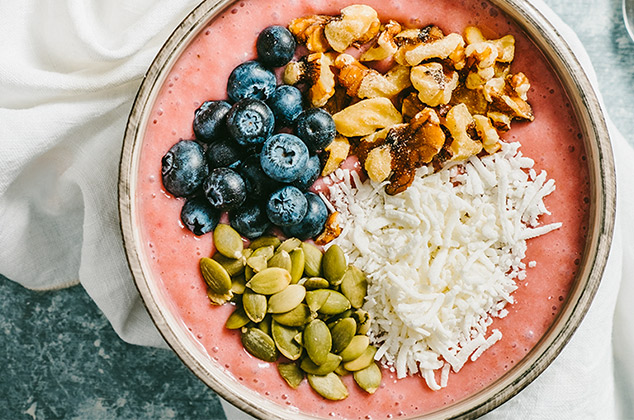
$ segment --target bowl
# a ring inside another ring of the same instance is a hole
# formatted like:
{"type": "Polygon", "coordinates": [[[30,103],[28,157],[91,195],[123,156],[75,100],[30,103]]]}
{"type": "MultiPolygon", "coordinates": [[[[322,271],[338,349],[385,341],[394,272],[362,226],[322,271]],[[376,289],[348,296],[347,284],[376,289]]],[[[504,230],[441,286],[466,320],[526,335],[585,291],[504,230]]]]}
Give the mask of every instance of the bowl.
{"type": "MultiPolygon", "coordinates": [[[[297,400],[293,390],[271,387],[263,379],[272,367],[241,352],[237,335],[222,330],[229,308],[205,308],[202,303],[206,298],[197,269],[197,260],[211,251],[211,239],[187,234],[179,223],[179,201],[169,197],[160,187],[160,156],[176,141],[193,135],[191,128],[192,110],[209,98],[207,93],[225,86],[227,72],[237,64],[253,56],[253,47],[233,49],[233,56],[220,47],[205,54],[196,54],[205,46],[213,45],[215,30],[221,27],[237,40],[254,43],[263,17],[249,14],[249,1],[208,0],[196,7],[175,30],[158,54],[146,74],[137,95],[127,124],[120,165],[119,195],[121,226],[129,265],[137,287],[151,317],[166,341],[187,366],[204,382],[225,399],[254,416],[267,419],[308,418],[327,418],[332,405],[324,402],[313,410],[297,400]],[[200,89],[197,100],[179,95],[179,89],[200,89]],[[171,257],[179,269],[162,265],[171,257]],[[191,300],[191,307],[184,308],[176,302],[191,300]],[[181,65],[186,58],[196,65],[185,68],[181,65]],[[228,361],[224,355],[229,352],[240,353],[228,361]],[[212,77],[215,71],[223,77],[212,77]]],[[[410,398],[424,392],[413,387],[401,406],[410,408],[401,418],[474,418],[493,409],[518,393],[532,381],[552,362],[572,336],[591,304],[607,260],[615,218],[615,173],[609,137],[598,100],[576,57],[555,28],[532,4],[523,0],[492,0],[477,6],[479,11],[456,26],[489,21],[501,26],[491,30],[502,33],[507,26],[516,32],[527,52],[539,60],[523,63],[524,67],[545,65],[555,76],[557,85],[548,87],[569,110],[563,110],[573,116],[578,131],[574,145],[561,142],[549,150],[534,150],[525,144],[538,165],[547,166],[557,175],[557,165],[551,165],[554,154],[559,159],[577,159],[581,175],[572,176],[575,185],[583,185],[584,218],[579,227],[584,229],[579,255],[568,274],[569,286],[560,303],[552,309],[552,321],[541,330],[523,356],[475,391],[444,402],[423,413],[410,398]],[[563,156],[560,150],[569,151],[570,155],[563,156]]],[[[372,407],[378,400],[354,394],[358,417],[373,414],[372,407]]],[[[448,23],[447,15],[430,8],[422,15],[428,20],[448,23]]],[[[271,8],[269,20],[284,22],[284,12],[271,8]]],[[[315,10],[333,8],[323,1],[310,3],[315,10]]],[[[531,93],[549,95],[543,86],[531,93]]],[[[303,3],[298,0],[288,4],[290,9],[303,3]]],[[[552,120],[544,124],[558,131],[552,120]]],[[[411,19],[412,24],[427,24],[411,19]]]]}

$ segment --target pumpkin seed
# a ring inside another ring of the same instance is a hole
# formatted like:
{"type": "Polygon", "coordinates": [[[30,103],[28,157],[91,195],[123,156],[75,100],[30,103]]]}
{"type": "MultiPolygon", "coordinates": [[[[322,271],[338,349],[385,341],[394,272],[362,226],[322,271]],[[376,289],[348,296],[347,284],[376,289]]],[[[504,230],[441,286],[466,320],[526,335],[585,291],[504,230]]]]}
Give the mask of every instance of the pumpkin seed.
{"type": "Polygon", "coordinates": [[[300,327],[304,325],[313,320],[316,314],[309,309],[307,305],[302,303],[292,310],[288,312],[280,314],[273,314],[272,316],[275,321],[283,325],[293,327],[300,327]]]}
{"type": "Polygon", "coordinates": [[[361,270],[351,264],[344,274],[341,282],[340,289],[343,295],[347,297],[353,308],[359,308],[363,305],[367,292],[367,280],[365,275],[361,270]]]}
{"type": "Polygon", "coordinates": [[[243,293],[244,293],[246,286],[246,282],[245,278],[244,273],[240,274],[232,277],[232,284],[231,291],[235,294],[239,295],[243,293]]]}
{"type": "Polygon", "coordinates": [[[326,361],[332,346],[332,339],[330,331],[325,323],[322,320],[316,319],[310,322],[305,328],[303,332],[303,344],[309,358],[317,365],[321,365],[326,361]]]}
{"type": "Polygon", "coordinates": [[[340,376],[344,376],[350,373],[352,373],[348,371],[340,364],[333,372],[340,376]]]}
{"type": "Polygon", "coordinates": [[[246,286],[254,291],[254,292],[266,295],[272,295],[285,289],[290,284],[291,278],[289,271],[278,267],[270,267],[272,268],[267,268],[257,273],[247,282],[246,286]]]}
{"type": "Polygon", "coordinates": [[[320,289],[316,290],[307,291],[306,296],[306,302],[311,311],[317,312],[326,301],[329,297],[330,293],[328,289],[320,289]]]}
{"type": "Polygon", "coordinates": [[[199,262],[201,273],[208,287],[208,296],[212,303],[219,305],[221,305],[232,298],[233,294],[231,290],[232,285],[230,276],[227,272],[218,262],[206,257],[202,257],[199,262]]]}
{"type": "Polygon", "coordinates": [[[271,327],[272,319],[270,315],[266,315],[263,320],[256,324],[256,327],[268,335],[271,335],[271,327]]]}
{"type": "Polygon", "coordinates": [[[335,353],[339,353],[349,345],[353,337],[355,336],[357,327],[356,322],[352,317],[348,317],[342,319],[335,324],[331,329],[332,343],[332,351],[335,353]]]}
{"type": "Polygon", "coordinates": [[[258,248],[254,250],[252,254],[247,258],[246,262],[247,266],[251,267],[256,273],[265,269],[268,265],[268,260],[273,256],[274,252],[274,248],[271,244],[271,246],[267,246],[258,248]]]}
{"type": "Polygon", "coordinates": [[[291,388],[296,389],[300,384],[304,378],[304,374],[303,372],[296,363],[279,363],[277,366],[279,372],[281,376],[291,388]]]}
{"type": "Polygon", "coordinates": [[[219,224],[214,231],[213,238],[214,236],[214,244],[218,252],[227,257],[237,259],[242,257],[242,251],[244,247],[241,235],[229,225],[225,224],[219,224]]]}
{"type": "Polygon", "coordinates": [[[289,253],[302,245],[302,241],[300,239],[296,238],[290,238],[281,243],[282,244],[278,247],[278,251],[283,250],[289,253]]]}
{"type": "Polygon", "coordinates": [[[325,375],[329,373],[334,371],[340,364],[342,360],[341,356],[330,353],[327,356],[326,361],[320,365],[315,364],[310,358],[305,358],[301,361],[300,368],[305,372],[309,374],[318,375],[325,375]]]}
{"type": "Polygon", "coordinates": [[[258,328],[243,328],[241,338],[242,344],[247,351],[257,358],[269,362],[273,362],[277,360],[278,356],[278,351],[272,338],[258,328]]]}
{"type": "Polygon", "coordinates": [[[212,259],[218,262],[227,272],[232,277],[239,274],[243,273],[246,259],[242,255],[239,259],[229,258],[218,252],[212,256],[212,259]]]}
{"type": "Polygon", "coordinates": [[[339,354],[342,358],[344,363],[355,360],[362,355],[369,346],[369,338],[365,335],[355,335],[352,339],[349,345],[343,350],[339,354]]]}
{"type": "Polygon", "coordinates": [[[268,267],[278,267],[283,268],[290,272],[292,268],[292,264],[290,256],[288,252],[284,250],[279,250],[268,260],[268,267]]]}
{"type": "Polygon", "coordinates": [[[290,252],[291,266],[291,283],[296,284],[302,277],[304,271],[305,261],[304,252],[302,248],[297,248],[290,252]]]}
{"type": "Polygon", "coordinates": [[[303,282],[299,282],[308,290],[327,289],[330,285],[326,279],[319,277],[311,277],[309,278],[305,278],[303,282]]]}
{"type": "Polygon", "coordinates": [[[357,334],[364,335],[369,331],[371,323],[371,315],[366,311],[362,309],[358,309],[351,315],[357,323],[357,334]]]}
{"type": "Polygon", "coordinates": [[[305,258],[305,263],[304,272],[306,276],[311,277],[317,277],[321,275],[321,267],[323,254],[322,254],[321,250],[314,245],[307,242],[302,242],[301,246],[304,252],[305,258]]]}
{"type": "Polygon", "coordinates": [[[303,347],[293,340],[298,333],[300,329],[284,326],[272,320],[271,327],[271,334],[276,345],[281,354],[290,360],[296,360],[301,356],[303,347]]]}
{"type": "Polygon", "coordinates": [[[267,311],[267,298],[263,295],[252,291],[248,289],[244,293],[242,297],[242,302],[244,310],[246,314],[253,322],[258,323],[263,320],[266,315],[267,311]]]}
{"type": "Polygon", "coordinates": [[[294,341],[301,346],[303,346],[303,332],[301,331],[299,331],[293,338],[294,341]]]}
{"type": "Polygon", "coordinates": [[[328,290],[329,295],[325,303],[320,307],[319,312],[325,315],[336,315],[350,309],[351,305],[349,300],[345,296],[338,292],[333,290],[328,290]]]}
{"type": "Polygon", "coordinates": [[[354,372],[365,368],[369,366],[374,360],[374,356],[377,350],[375,346],[368,346],[365,350],[360,356],[353,360],[344,363],[343,367],[347,370],[354,372]]]}
{"type": "Polygon", "coordinates": [[[244,277],[245,275],[245,280],[248,281],[252,278],[255,273],[253,269],[249,266],[245,266],[244,277]]]}
{"type": "Polygon", "coordinates": [[[268,303],[268,312],[273,313],[282,313],[290,311],[300,304],[304,299],[306,295],[306,290],[303,285],[291,284],[283,290],[271,296],[268,303]]]}
{"type": "Polygon", "coordinates": [[[381,370],[377,364],[374,362],[367,367],[363,369],[353,372],[353,376],[355,381],[359,386],[361,388],[367,392],[372,394],[377,390],[381,383],[382,375],[381,370]]]}
{"type": "Polygon", "coordinates": [[[237,329],[241,328],[246,325],[251,321],[245,312],[243,308],[237,307],[232,314],[228,317],[226,322],[225,327],[229,329],[237,329]]]}
{"type": "Polygon", "coordinates": [[[329,400],[342,400],[348,397],[349,394],[346,386],[335,373],[332,372],[324,376],[307,374],[308,381],[312,389],[316,391],[321,396],[329,400]]]}
{"type": "Polygon", "coordinates": [[[323,274],[323,277],[327,279],[331,285],[336,286],[340,284],[343,276],[347,268],[347,264],[345,254],[339,245],[335,244],[330,246],[323,256],[321,269],[323,274]]]}
{"type": "Polygon", "coordinates": [[[261,247],[272,246],[276,249],[281,243],[280,239],[274,236],[262,236],[255,239],[250,243],[249,248],[253,250],[257,249],[261,247]]]}

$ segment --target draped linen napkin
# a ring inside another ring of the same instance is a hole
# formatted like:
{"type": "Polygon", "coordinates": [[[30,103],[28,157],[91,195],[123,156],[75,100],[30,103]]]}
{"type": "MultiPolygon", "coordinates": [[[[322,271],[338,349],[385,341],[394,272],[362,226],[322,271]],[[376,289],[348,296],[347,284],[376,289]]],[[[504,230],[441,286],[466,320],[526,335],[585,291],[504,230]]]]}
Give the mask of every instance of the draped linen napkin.
{"type": "MultiPolygon", "coordinates": [[[[26,0],[3,3],[0,25],[0,131],[0,273],[30,289],[49,290],[81,284],[103,312],[122,339],[133,344],[166,347],[143,306],[128,269],[119,228],[117,191],[118,165],[127,116],[144,73],[168,35],[199,1],[139,0],[132,2],[121,0],[77,0],[55,1],[26,0]]],[[[634,340],[630,326],[634,324],[634,312],[628,307],[634,299],[634,222],[634,189],[626,183],[634,177],[634,151],[613,126],[609,124],[616,156],[619,193],[615,236],[609,261],[595,301],[575,335],[552,365],[519,395],[485,416],[491,419],[537,419],[634,418],[634,408],[630,397],[634,394],[634,340]]],[[[596,80],[588,57],[576,35],[546,6],[538,0],[534,1],[573,47],[596,86],[596,80]]],[[[247,419],[251,417],[223,402],[228,419],[247,419]]]]}

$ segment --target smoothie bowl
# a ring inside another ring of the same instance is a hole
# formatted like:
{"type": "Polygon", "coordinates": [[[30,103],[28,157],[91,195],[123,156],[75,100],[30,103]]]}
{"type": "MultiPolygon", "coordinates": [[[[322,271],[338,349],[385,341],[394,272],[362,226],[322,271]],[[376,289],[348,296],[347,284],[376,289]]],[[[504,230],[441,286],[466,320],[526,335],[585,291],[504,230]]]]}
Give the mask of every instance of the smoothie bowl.
{"type": "Polygon", "coordinates": [[[141,296],[162,335],[187,366],[222,397],[259,418],[423,418],[476,417],[503,403],[524,388],[557,356],[583,318],[596,291],[607,257],[613,227],[615,194],[612,152],[598,101],[577,60],[549,22],[531,5],[522,1],[296,1],[285,3],[257,1],[205,1],[178,26],[149,69],[130,114],[122,156],[119,192],[122,229],[129,263],[141,296]],[[200,116],[206,112],[228,129],[223,136],[257,156],[256,169],[265,173],[264,195],[244,180],[248,157],[233,158],[219,139],[208,140],[200,116]],[[289,118],[293,100],[284,95],[280,109],[262,84],[249,91],[264,98],[245,97],[235,69],[247,67],[251,88],[253,67],[274,85],[298,86],[300,109],[289,118]],[[265,108],[276,122],[260,140],[240,130],[239,117],[265,108]],[[200,157],[197,173],[187,161],[188,182],[174,184],[169,175],[182,150],[200,157]],[[266,34],[291,40],[292,49],[284,61],[270,63],[278,48],[259,41],[266,34]],[[305,208],[298,220],[280,210],[293,190],[305,208]],[[309,118],[322,122],[333,131],[326,142],[311,136],[309,118]],[[362,352],[353,355],[352,344],[361,342],[362,352]]]}

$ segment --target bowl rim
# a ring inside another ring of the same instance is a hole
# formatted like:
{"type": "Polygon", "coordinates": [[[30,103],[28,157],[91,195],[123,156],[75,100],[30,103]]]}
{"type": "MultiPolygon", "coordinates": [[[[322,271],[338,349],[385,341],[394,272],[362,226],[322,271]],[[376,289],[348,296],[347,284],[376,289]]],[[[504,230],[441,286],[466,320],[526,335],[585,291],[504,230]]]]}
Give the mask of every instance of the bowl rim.
{"type": "MultiPolygon", "coordinates": [[[[589,219],[588,237],[581,267],[569,299],[575,305],[566,305],[545,335],[523,359],[506,374],[481,390],[451,406],[414,418],[475,418],[499,406],[517,394],[543,372],[567,344],[588,310],[597,290],[607,262],[614,226],[616,203],[616,179],[611,144],[601,105],[594,89],[575,54],[552,23],[529,0],[487,0],[505,13],[536,45],[561,79],[562,86],[574,88],[575,96],[568,94],[584,136],[587,159],[590,174],[592,198],[589,219]],[[565,323],[555,328],[561,319],[565,319],[565,323]]],[[[165,340],[187,367],[220,396],[239,408],[258,418],[284,419],[290,413],[283,407],[229,379],[222,369],[210,367],[202,357],[203,349],[192,349],[184,345],[185,339],[191,339],[180,330],[180,322],[164,306],[153,289],[148,268],[144,263],[137,229],[135,208],[136,168],[147,123],[147,113],[151,110],[155,96],[178,57],[203,28],[237,0],[203,0],[175,29],[157,54],[144,76],[137,93],[127,121],[120,160],[118,190],[120,224],[128,265],[143,302],[152,320],[165,340]]],[[[316,417],[293,411],[293,417],[311,419],[316,417]]]]}

